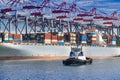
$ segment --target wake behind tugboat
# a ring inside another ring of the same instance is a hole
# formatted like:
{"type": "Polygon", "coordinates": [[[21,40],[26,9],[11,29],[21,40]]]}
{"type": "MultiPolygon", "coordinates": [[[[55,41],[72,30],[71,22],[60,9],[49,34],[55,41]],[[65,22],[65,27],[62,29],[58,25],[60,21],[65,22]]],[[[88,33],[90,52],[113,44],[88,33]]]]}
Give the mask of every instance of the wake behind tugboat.
{"type": "Polygon", "coordinates": [[[82,45],[80,49],[77,45],[76,47],[72,47],[71,50],[69,58],[65,60],[63,60],[63,64],[66,65],[79,65],[92,64],[93,59],[91,58],[85,57],[85,56],[82,51],[82,45]]]}

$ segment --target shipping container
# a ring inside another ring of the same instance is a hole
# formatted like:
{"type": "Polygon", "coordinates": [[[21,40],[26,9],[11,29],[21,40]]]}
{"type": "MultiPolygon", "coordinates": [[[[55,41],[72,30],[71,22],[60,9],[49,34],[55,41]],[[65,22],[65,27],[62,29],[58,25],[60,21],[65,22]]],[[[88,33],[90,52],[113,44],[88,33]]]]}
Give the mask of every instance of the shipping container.
{"type": "Polygon", "coordinates": [[[119,46],[120,46],[120,37],[118,36],[116,36],[116,45],[119,46]]]}
{"type": "Polygon", "coordinates": [[[58,32],[58,44],[60,45],[64,45],[64,33],[60,32],[58,32]]]}
{"type": "Polygon", "coordinates": [[[44,43],[47,44],[51,44],[51,34],[52,33],[48,32],[46,34],[45,32],[44,43]]]}
{"type": "Polygon", "coordinates": [[[21,38],[20,34],[13,34],[13,38],[17,38],[20,39],[21,38]]]}
{"type": "Polygon", "coordinates": [[[70,33],[70,42],[71,44],[75,44],[76,42],[76,34],[74,33],[70,33]]]}
{"type": "Polygon", "coordinates": [[[8,33],[4,33],[4,42],[7,43],[9,42],[8,35],[8,33]]]}
{"type": "Polygon", "coordinates": [[[96,33],[91,33],[91,44],[92,46],[96,46],[97,44],[97,38],[96,33]]]}
{"type": "Polygon", "coordinates": [[[97,34],[94,32],[90,32],[88,33],[87,34],[87,45],[96,46],[97,44],[97,34]]]}
{"type": "Polygon", "coordinates": [[[30,40],[30,35],[28,34],[22,34],[22,39],[23,41],[27,41],[30,40]]]}
{"type": "Polygon", "coordinates": [[[76,35],[76,42],[77,44],[81,44],[81,38],[82,34],[78,33],[76,35]]]}
{"type": "Polygon", "coordinates": [[[31,40],[36,40],[36,35],[38,34],[33,33],[29,34],[30,41],[31,40]]]}
{"type": "Polygon", "coordinates": [[[110,34],[106,34],[107,41],[106,41],[108,45],[110,44],[111,45],[112,44],[111,40],[112,42],[112,36],[110,34]]]}
{"type": "Polygon", "coordinates": [[[2,43],[2,38],[0,36],[0,43],[2,43]]]}
{"type": "Polygon", "coordinates": [[[64,42],[69,42],[70,44],[70,34],[69,33],[65,33],[64,36],[64,42]]]}
{"type": "Polygon", "coordinates": [[[112,45],[116,45],[116,37],[117,36],[113,35],[111,41],[112,41],[112,45]]]}
{"type": "Polygon", "coordinates": [[[87,45],[87,38],[86,34],[82,34],[81,37],[81,44],[83,45],[87,45]]]}
{"type": "Polygon", "coordinates": [[[22,36],[19,34],[13,34],[13,39],[14,43],[20,43],[22,40],[22,36]]]}
{"type": "Polygon", "coordinates": [[[0,33],[0,43],[4,42],[3,41],[3,37],[4,37],[3,33],[0,33]]]}
{"type": "Polygon", "coordinates": [[[57,32],[53,32],[51,35],[51,43],[53,44],[57,44],[58,42],[58,33],[57,32]]]}
{"type": "Polygon", "coordinates": [[[86,35],[82,35],[81,38],[82,41],[86,41],[87,38],[86,35]]]}
{"type": "Polygon", "coordinates": [[[35,37],[37,43],[42,43],[43,45],[45,38],[45,34],[43,33],[37,33],[35,37]]]}
{"type": "Polygon", "coordinates": [[[91,33],[87,33],[86,35],[87,37],[87,41],[86,39],[87,45],[91,45],[91,33]]]}
{"type": "Polygon", "coordinates": [[[8,39],[11,44],[13,41],[13,34],[9,33],[8,35],[8,39]]]}

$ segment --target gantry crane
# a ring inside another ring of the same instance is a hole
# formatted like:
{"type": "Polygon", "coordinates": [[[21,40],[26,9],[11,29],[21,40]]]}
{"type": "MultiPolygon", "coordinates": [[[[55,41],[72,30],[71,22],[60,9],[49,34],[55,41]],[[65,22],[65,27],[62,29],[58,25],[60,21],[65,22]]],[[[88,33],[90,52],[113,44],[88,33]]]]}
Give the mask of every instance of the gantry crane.
{"type": "Polygon", "coordinates": [[[50,3],[52,2],[49,0],[42,0],[44,1],[40,4],[41,3],[31,4],[37,2],[34,0],[28,0],[30,1],[22,0],[7,0],[9,1],[2,0],[2,3],[5,3],[10,5],[12,7],[8,8],[3,8],[0,11],[0,26],[1,31],[10,33],[12,28],[14,28],[16,34],[17,33],[19,32],[20,34],[24,32],[27,34],[27,32],[31,33],[32,32],[36,32],[38,31],[43,32],[47,31],[47,32],[51,31],[52,28],[54,28],[54,31],[63,32],[63,31],[72,32],[80,31],[82,29],[91,27],[95,25],[98,29],[112,34],[116,31],[113,30],[115,29],[117,30],[117,34],[120,34],[119,21],[120,21],[118,16],[117,11],[115,11],[109,15],[109,14],[95,7],[94,6],[91,10],[87,10],[83,8],[81,8],[77,5],[75,3],[68,5],[64,0],[62,3],[58,4],[54,2],[50,3]],[[22,2],[22,9],[13,8],[12,6],[17,7],[17,5],[21,4],[22,2]],[[50,14],[52,14],[51,18],[45,17],[47,14],[48,11],[49,13],[50,14]],[[23,11],[28,12],[26,16],[21,13],[23,11]],[[30,4],[26,4],[30,2],[32,3],[30,4]],[[17,14],[12,14],[10,13],[15,13],[17,14]],[[53,4],[52,6],[49,4],[53,4]],[[46,10],[48,10],[47,11],[43,11],[46,10]],[[76,13],[79,12],[79,14],[76,13]],[[74,17],[73,15],[74,12],[74,17]],[[21,12],[19,12],[20,10],[21,12]]]}

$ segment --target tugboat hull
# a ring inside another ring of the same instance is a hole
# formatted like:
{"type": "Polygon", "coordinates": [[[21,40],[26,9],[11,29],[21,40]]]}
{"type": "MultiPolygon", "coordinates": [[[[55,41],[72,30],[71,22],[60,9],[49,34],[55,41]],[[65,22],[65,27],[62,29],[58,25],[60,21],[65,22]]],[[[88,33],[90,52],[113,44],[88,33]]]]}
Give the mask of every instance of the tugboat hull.
{"type": "Polygon", "coordinates": [[[79,65],[92,64],[92,59],[91,58],[87,58],[86,56],[86,60],[77,59],[73,58],[69,58],[65,60],[63,60],[63,64],[66,65],[79,65]]]}

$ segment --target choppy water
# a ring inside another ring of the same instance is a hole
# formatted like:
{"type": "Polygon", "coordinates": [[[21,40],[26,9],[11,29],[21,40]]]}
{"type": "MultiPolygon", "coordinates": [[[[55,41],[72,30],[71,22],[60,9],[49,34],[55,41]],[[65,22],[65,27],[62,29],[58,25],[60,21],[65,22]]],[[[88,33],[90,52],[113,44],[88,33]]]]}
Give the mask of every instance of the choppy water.
{"type": "Polygon", "coordinates": [[[120,59],[118,56],[118,58],[100,59],[94,59],[93,63],[92,65],[74,66],[65,66],[62,64],[62,60],[52,60],[48,61],[42,60],[20,60],[0,61],[0,80],[119,80],[120,78],[120,59]]]}

